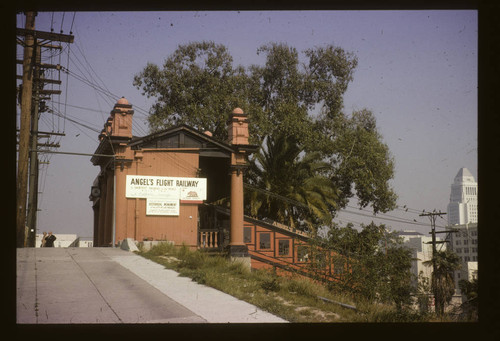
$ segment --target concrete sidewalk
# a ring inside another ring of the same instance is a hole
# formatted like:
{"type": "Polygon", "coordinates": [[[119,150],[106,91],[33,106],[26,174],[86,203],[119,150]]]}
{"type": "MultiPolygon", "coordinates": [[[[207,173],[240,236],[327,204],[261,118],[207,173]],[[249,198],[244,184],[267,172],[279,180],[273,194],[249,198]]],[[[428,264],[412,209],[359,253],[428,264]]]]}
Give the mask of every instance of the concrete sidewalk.
{"type": "Polygon", "coordinates": [[[17,323],[53,323],[57,324],[74,323],[242,323],[288,322],[252,305],[209,287],[192,282],[189,278],[179,277],[175,271],[166,269],[161,265],[127,251],[111,248],[26,248],[17,250],[17,323]]]}

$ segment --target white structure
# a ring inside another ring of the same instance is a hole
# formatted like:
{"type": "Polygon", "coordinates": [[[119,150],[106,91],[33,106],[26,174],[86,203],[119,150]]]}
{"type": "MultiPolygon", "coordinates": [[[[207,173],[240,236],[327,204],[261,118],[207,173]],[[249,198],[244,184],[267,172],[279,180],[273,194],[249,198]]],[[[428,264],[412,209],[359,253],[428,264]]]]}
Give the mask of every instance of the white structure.
{"type": "MultiPolygon", "coordinates": [[[[54,247],[93,247],[93,240],[84,240],[80,238],[75,234],[59,234],[53,233],[57,238],[54,243],[54,247]]],[[[36,234],[36,240],[35,247],[39,248],[41,246],[42,234],[36,234]]]]}
{"type": "Polygon", "coordinates": [[[93,247],[93,240],[91,239],[85,239],[79,238],[78,247],[93,247]]]}
{"type": "Polygon", "coordinates": [[[473,224],[455,225],[449,228],[456,232],[449,232],[447,239],[449,241],[448,245],[452,250],[460,258],[462,266],[460,270],[456,271],[454,275],[455,283],[456,293],[460,294],[458,283],[461,279],[470,280],[477,277],[478,247],[478,223],[473,224]]]}
{"type": "MultiPolygon", "coordinates": [[[[426,236],[418,232],[409,230],[407,231],[399,231],[398,234],[403,240],[405,246],[412,251],[412,259],[411,272],[415,277],[412,283],[416,288],[418,281],[418,277],[420,273],[431,282],[432,266],[424,266],[423,262],[432,260],[432,236],[426,236]]],[[[446,249],[446,244],[438,244],[436,249],[441,250],[446,249]]],[[[436,241],[441,241],[440,237],[436,237],[436,241]]]]}
{"type": "Polygon", "coordinates": [[[477,202],[478,186],[473,176],[467,168],[461,168],[457,174],[451,187],[450,202],[448,205],[448,224],[450,225],[474,223],[478,223],[478,215],[477,202]]]}

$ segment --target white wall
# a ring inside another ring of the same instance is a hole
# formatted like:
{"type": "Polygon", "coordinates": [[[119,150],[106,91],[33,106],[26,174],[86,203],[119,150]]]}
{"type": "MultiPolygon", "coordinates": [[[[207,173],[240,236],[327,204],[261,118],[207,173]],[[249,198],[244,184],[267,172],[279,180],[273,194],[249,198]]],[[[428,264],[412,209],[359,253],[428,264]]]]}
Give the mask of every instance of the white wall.
{"type": "MultiPolygon", "coordinates": [[[[76,242],[77,242],[78,236],[75,234],[59,234],[53,233],[53,235],[57,238],[54,243],[54,247],[68,247],[73,245],[70,245],[76,242]]],[[[39,248],[41,246],[42,234],[37,234],[36,236],[36,240],[35,247],[39,248]]]]}

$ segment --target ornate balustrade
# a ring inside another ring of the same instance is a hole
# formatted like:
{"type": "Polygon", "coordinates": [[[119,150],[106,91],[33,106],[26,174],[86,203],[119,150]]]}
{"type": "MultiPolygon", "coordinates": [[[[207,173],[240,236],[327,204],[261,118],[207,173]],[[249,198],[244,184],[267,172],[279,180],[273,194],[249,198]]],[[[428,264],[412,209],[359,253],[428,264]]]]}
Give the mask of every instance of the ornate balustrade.
{"type": "Polygon", "coordinates": [[[220,231],[216,229],[213,229],[209,230],[199,230],[199,234],[198,243],[200,249],[209,249],[220,248],[222,243],[219,232],[221,232],[220,231]]]}

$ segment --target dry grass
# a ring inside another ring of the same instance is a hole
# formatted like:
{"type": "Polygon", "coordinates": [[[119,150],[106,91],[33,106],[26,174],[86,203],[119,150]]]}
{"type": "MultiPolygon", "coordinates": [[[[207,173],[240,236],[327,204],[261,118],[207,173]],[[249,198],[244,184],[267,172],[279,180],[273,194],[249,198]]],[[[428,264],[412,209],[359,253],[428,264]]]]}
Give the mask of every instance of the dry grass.
{"type": "Polygon", "coordinates": [[[399,316],[391,306],[355,301],[345,293],[329,291],[326,286],[301,277],[284,278],[280,277],[269,271],[257,270],[250,270],[240,263],[231,261],[221,255],[209,255],[203,252],[189,250],[186,246],[178,247],[165,243],[156,246],[147,251],[140,251],[140,255],[163,265],[167,268],[177,271],[182,276],[188,277],[199,283],[215,288],[254,305],[262,309],[292,322],[380,322],[421,320],[415,316],[399,316]],[[323,301],[318,296],[324,297],[330,300],[356,306],[357,310],[348,309],[339,305],[323,301]]]}

